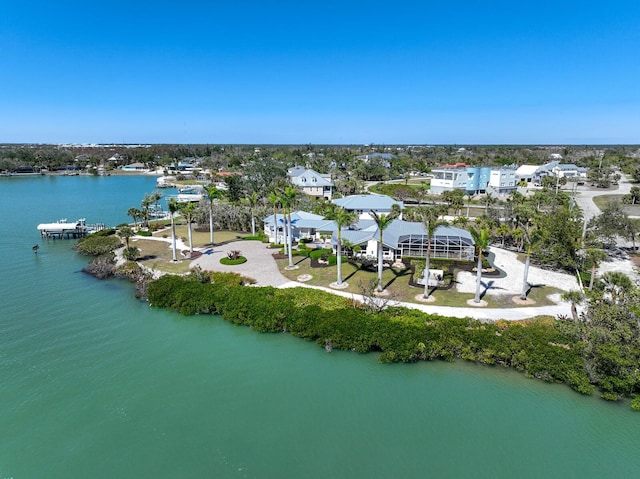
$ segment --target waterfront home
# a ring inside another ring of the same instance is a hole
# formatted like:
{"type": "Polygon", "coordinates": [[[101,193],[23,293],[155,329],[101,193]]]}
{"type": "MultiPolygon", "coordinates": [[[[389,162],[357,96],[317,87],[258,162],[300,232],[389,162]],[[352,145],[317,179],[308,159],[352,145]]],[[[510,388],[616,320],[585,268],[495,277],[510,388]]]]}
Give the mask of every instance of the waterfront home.
{"type": "MultiPolygon", "coordinates": [[[[383,232],[382,236],[383,250],[383,259],[389,261],[396,261],[404,257],[412,257],[427,258],[428,235],[423,223],[394,220],[383,232]]],[[[475,250],[475,243],[470,233],[463,229],[451,226],[439,226],[431,239],[431,258],[443,258],[473,261],[475,250]]],[[[348,241],[351,245],[360,247],[360,252],[356,255],[370,259],[377,258],[380,235],[379,230],[375,222],[370,220],[362,220],[349,229],[343,229],[341,233],[343,241],[348,241]]],[[[337,233],[332,236],[332,244],[337,247],[337,233]]]]}
{"type": "Polygon", "coordinates": [[[145,172],[149,171],[147,167],[142,163],[136,162],[138,163],[134,163],[122,166],[121,169],[122,171],[131,172],[145,172]]]}
{"type": "MultiPolygon", "coordinates": [[[[330,241],[331,236],[336,229],[336,225],[334,221],[325,219],[323,216],[303,211],[296,211],[291,213],[292,227],[292,239],[295,243],[301,239],[308,239],[316,241],[330,241]]],[[[262,219],[264,226],[264,234],[269,238],[269,242],[274,243],[284,243],[284,233],[285,219],[283,214],[277,213],[274,220],[274,215],[267,216],[262,219]]]]}

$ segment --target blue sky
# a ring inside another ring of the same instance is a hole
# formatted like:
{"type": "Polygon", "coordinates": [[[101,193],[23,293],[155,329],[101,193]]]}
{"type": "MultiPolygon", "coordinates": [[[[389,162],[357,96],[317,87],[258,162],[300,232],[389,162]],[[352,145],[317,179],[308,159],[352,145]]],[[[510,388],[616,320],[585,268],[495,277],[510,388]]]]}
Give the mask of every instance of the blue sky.
{"type": "Polygon", "coordinates": [[[640,143],[640,2],[634,1],[400,1],[187,1],[115,1],[101,2],[0,0],[0,142],[105,143],[270,143],[549,144],[640,143]]]}

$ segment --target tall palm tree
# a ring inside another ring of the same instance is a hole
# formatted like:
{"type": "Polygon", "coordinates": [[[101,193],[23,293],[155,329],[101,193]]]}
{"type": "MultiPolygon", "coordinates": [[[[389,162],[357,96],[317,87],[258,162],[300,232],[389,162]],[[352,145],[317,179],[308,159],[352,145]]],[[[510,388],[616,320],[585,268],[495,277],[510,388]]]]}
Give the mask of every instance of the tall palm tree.
{"type": "Polygon", "coordinates": [[[478,229],[472,227],[469,230],[474,240],[477,257],[477,267],[476,290],[474,300],[475,303],[480,303],[480,293],[482,273],[482,254],[488,247],[490,239],[490,235],[488,230],[484,228],[478,229]]]}
{"type": "Polygon", "coordinates": [[[431,208],[424,208],[422,212],[422,221],[425,227],[427,234],[427,248],[425,266],[423,275],[424,287],[424,292],[423,297],[427,300],[429,297],[429,285],[428,283],[430,267],[430,262],[432,239],[437,228],[446,223],[446,222],[439,219],[439,213],[437,209],[431,208]]]}
{"type": "Polygon", "coordinates": [[[158,212],[158,204],[159,200],[164,196],[161,193],[156,190],[154,190],[154,192],[150,195],[154,205],[155,210],[154,210],[157,215],[158,212]]]}
{"type": "Polygon", "coordinates": [[[223,197],[223,192],[217,188],[215,184],[212,183],[204,187],[207,197],[207,202],[209,206],[209,219],[210,239],[210,243],[212,247],[214,243],[214,232],[213,209],[213,205],[215,200],[223,197]]]}
{"type": "Polygon", "coordinates": [[[126,225],[120,227],[118,231],[118,235],[122,238],[124,238],[126,243],[126,247],[129,248],[129,240],[134,234],[134,233],[130,226],[126,225]]]}
{"type": "Polygon", "coordinates": [[[357,215],[353,212],[348,211],[341,207],[337,207],[332,213],[327,216],[330,219],[335,220],[337,227],[337,276],[336,285],[342,285],[341,266],[342,244],[342,229],[350,226],[356,223],[357,219],[357,215]]]}
{"type": "Polygon", "coordinates": [[[149,225],[149,209],[153,202],[154,201],[152,196],[148,194],[145,194],[143,200],[141,201],[142,213],[142,217],[144,221],[143,227],[144,226],[148,227],[149,225]]]}
{"type": "Polygon", "coordinates": [[[136,230],[138,227],[137,220],[141,218],[142,214],[141,210],[135,207],[132,207],[127,210],[127,215],[132,217],[136,230]]]}
{"type": "Polygon", "coordinates": [[[170,198],[167,204],[171,219],[172,241],[172,261],[177,263],[176,247],[176,243],[175,220],[175,215],[179,210],[179,205],[175,198],[170,198]]]}
{"type": "Polygon", "coordinates": [[[383,231],[390,226],[395,218],[392,214],[379,214],[375,211],[371,211],[371,214],[378,228],[379,233],[378,246],[378,282],[377,289],[380,293],[384,290],[382,282],[383,262],[383,231]]]}
{"type": "Polygon", "coordinates": [[[576,290],[571,290],[573,291],[564,292],[561,297],[564,301],[570,302],[571,306],[571,310],[572,316],[574,322],[578,322],[577,305],[581,303],[585,298],[584,294],[580,291],[576,290]]]}
{"type": "Polygon", "coordinates": [[[532,242],[526,230],[523,235],[523,241],[527,244],[524,270],[523,279],[522,289],[520,298],[523,302],[527,300],[527,292],[529,288],[528,281],[528,274],[530,266],[530,262],[532,246],[532,242]]]}
{"type": "Polygon", "coordinates": [[[485,201],[485,213],[489,212],[488,211],[489,206],[494,204],[497,202],[497,198],[495,197],[490,193],[486,193],[485,196],[484,203],[485,201]]]}
{"type": "Polygon", "coordinates": [[[277,191],[278,190],[274,190],[269,192],[268,198],[268,202],[273,208],[273,214],[274,236],[274,240],[275,244],[279,244],[278,241],[278,234],[277,213],[277,209],[280,204],[280,197],[277,191]]]}
{"type": "Polygon", "coordinates": [[[182,214],[187,222],[188,230],[188,234],[190,253],[190,258],[193,252],[192,229],[191,223],[192,223],[196,207],[196,204],[191,202],[181,203],[180,209],[182,214]]]}
{"type": "Polygon", "coordinates": [[[255,209],[258,204],[260,200],[260,196],[257,192],[253,192],[251,195],[247,196],[246,200],[250,209],[251,219],[252,236],[256,236],[256,232],[255,209]]]}
{"type": "Polygon", "coordinates": [[[294,267],[292,251],[292,238],[293,234],[292,229],[292,216],[291,218],[292,209],[298,197],[298,190],[293,187],[287,187],[282,193],[280,198],[284,209],[285,217],[285,235],[287,246],[289,262],[289,267],[292,268],[294,267]]]}
{"type": "Polygon", "coordinates": [[[606,259],[606,252],[600,249],[592,248],[586,249],[585,263],[590,264],[591,272],[589,284],[589,290],[593,290],[594,279],[596,274],[596,271],[600,264],[602,260],[606,259]]]}

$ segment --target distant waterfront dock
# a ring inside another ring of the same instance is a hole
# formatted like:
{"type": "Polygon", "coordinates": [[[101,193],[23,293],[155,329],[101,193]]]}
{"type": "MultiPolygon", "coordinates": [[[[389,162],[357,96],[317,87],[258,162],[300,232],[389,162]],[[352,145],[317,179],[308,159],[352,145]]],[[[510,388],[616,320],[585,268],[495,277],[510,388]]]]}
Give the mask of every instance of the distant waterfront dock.
{"type": "Polygon", "coordinates": [[[62,239],[81,238],[97,231],[103,230],[105,229],[105,225],[101,223],[88,226],[86,223],[86,219],[82,218],[74,222],[68,222],[67,219],[62,219],[54,223],[48,223],[40,224],[36,227],[40,232],[42,237],[49,239],[62,239]]]}

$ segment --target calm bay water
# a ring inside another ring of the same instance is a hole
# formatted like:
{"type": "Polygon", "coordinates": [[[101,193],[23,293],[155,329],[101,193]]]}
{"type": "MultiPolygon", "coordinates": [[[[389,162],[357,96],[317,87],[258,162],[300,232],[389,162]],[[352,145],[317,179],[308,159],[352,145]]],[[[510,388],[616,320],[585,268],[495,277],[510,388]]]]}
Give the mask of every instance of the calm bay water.
{"type": "Polygon", "coordinates": [[[88,260],[71,250],[72,241],[41,241],[35,225],[64,217],[114,225],[129,220],[125,211],[154,189],[155,178],[139,177],[70,177],[0,178],[2,225],[0,247],[0,478],[90,478],[143,477],[163,478],[398,477],[490,477],[495,478],[580,477],[639,477],[640,469],[640,414],[631,412],[628,404],[617,405],[579,395],[560,385],[548,385],[507,370],[464,364],[427,363],[411,365],[379,365],[375,356],[341,352],[327,353],[317,345],[284,335],[263,335],[212,317],[187,318],[151,308],[135,299],[131,285],[118,281],[98,281],[80,272],[88,260]],[[37,256],[30,249],[35,243],[41,246],[37,256]]]}

